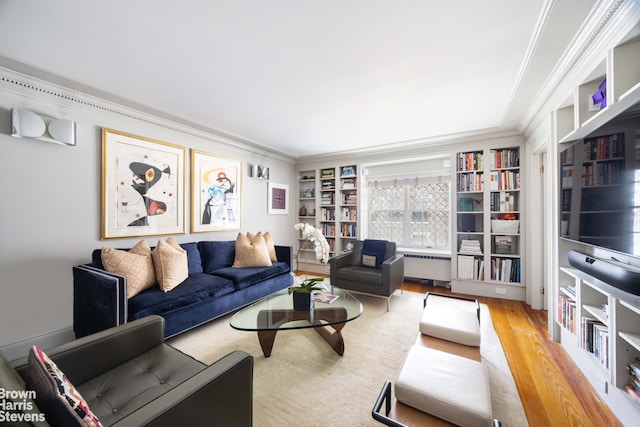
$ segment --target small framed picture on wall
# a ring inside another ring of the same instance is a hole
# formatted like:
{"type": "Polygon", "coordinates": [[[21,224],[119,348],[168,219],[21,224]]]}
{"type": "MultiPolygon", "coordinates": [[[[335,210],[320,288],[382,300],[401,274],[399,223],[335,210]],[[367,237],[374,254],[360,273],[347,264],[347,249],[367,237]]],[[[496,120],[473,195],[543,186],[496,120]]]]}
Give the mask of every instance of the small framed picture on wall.
{"type": "Polygon", "coordinates": [[[280,184],[269,182],[268,185],[268,214],[288,214],[289,210],[289,186],[284,184],[280,184]]]}

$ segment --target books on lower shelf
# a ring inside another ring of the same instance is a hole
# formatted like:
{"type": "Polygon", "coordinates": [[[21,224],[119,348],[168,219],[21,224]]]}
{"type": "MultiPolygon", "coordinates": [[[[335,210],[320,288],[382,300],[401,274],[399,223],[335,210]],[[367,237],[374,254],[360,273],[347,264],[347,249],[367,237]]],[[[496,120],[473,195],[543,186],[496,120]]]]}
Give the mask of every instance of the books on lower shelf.
{"type": "Polygon", "coordinates": [[[558,295],[558,322],[564,327],[572,333],[576,334],[576,319],[577,321],[576,301],[562,295],[558,295]]]}
{"type": "Polygon", "coordinates": [[[581,348],[590,353],[592,353],[595,358],[605,369],[609,369],[609,327],[598,320],[586,317],[582,317],[581,322],[581,338],[580,342],[581,348]]]}
{"type": "Polygon", "coordinates": [[[458,258],[458,278],[462,279],[479,280],[484,280],[484,261],[477,257],[464,255],[460,255],[458,258]]]}
{"type": "Polygon", "coordinates": [[[519,283],[520,279],[521,266],[519,258],[515,259],[507,258],[491,258],[491,276],[492,280],[519,283]]]}

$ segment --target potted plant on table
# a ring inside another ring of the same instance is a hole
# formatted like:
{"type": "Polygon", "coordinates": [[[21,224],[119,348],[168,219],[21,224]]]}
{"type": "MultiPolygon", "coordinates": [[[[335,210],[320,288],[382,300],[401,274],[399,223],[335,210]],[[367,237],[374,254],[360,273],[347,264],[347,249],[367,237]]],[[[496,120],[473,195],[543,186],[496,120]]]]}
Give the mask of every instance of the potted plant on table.
{"type": "Polygon", "coordinates": [[[288,288],[288,293],[293,295],[293,305],[295,310],[310,310],[313,302],[313,291],[324,289],[317,285],[325,279],[320,277],[315,278],[310,278],[303,280],[298,286],[292,286],[288,288]]]}

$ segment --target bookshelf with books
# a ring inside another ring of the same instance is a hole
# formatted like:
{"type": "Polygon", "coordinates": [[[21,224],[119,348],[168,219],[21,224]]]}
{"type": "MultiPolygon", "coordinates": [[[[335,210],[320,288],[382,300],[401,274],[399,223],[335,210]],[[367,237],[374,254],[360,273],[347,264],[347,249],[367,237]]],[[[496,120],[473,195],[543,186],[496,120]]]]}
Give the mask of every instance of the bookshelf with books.
{"type": "Polygon", "coordinates": [[[358,239],[358,208],[357,165],[345,165],[338,168],[339,172],[340,214],[338,218],[340,233],[340,246],[343,250],[347,247],[348,243],[358,239]]]}
{"type": "Polygon", "coordinates": [[[525,300],[525,288],[522,284],[522,257],[521,214],[520,207],[522,202],[521,187],[520,144],[506,147],[491,147],[455,153],[456,181],[455,242],[457,246],[452,262],[452,289],[464,293],[521,300],[525,300]]]}
{"type": "MultiPolygon", "coordinates": [[[[314,169],[306,168],[298,172],[300,196],[298,202],[298,221],[303,222],[308,222],[320,230],[326,238],[330,248],[330,255],[347,250],[348,244],[359,237],[358,216],[359,211],[358,182],[358,165],[350,165],[323,167],[314,169]]],[[[326,266],[313,261],[311,268],[317,273],[326,273],[326,266]]]]}

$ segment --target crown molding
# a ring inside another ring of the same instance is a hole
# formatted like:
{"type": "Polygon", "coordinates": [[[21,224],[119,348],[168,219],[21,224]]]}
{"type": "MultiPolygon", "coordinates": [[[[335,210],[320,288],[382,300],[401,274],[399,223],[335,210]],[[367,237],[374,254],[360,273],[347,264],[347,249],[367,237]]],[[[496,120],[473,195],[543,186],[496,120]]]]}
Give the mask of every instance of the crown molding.
{"type": "MultiPolygon", "coordinates": [[[[42,103],[69,111],[81,112],[95,118],[97,123],[104,121],[104,116],[108,115],[114,118],[127,119],[143,124],[156,126],[206,140],[216,144],[220,144],[233,150],[248,151],[256,155],[295,164],[295,157],[273,149],[265,145],[195,123],[184,120],[159,111],[149,112],[142,109],[137,109],[62,85],[0,66],[0,87],[5,98],[29,108],[33,108],[42,103]]],[[[7,62],[0,59],[0,65],[7,62]]]]}
{"type": "Polygon", "coordinates": [[[598,3],[584,23],[575,38],[538,92],[538,96],[533,100],[517,126],[527,138],[533,135],[537,127],[544,121],[549,119],[550,112],[559,108],[565,103],[567,99],[572,99],[576,86],[586,79],[591,72],[606,58],[606,52],[621,42],[640,21],[640,9],[637,0],[603,0],[598,3]]]}

